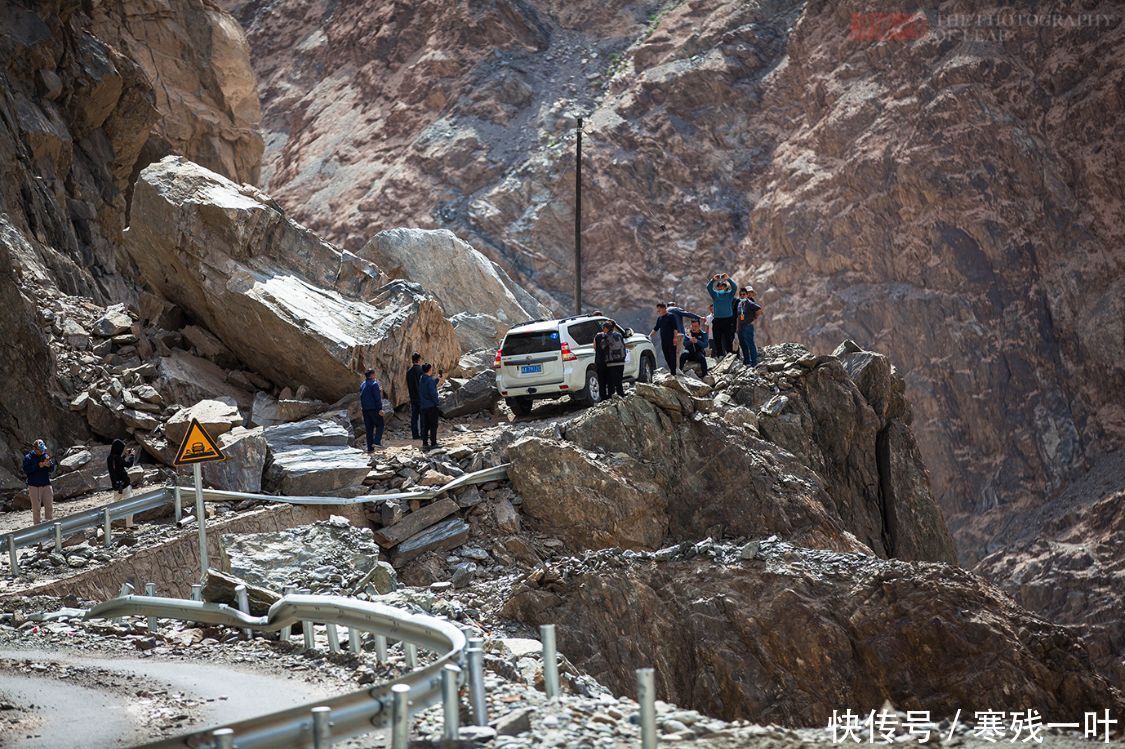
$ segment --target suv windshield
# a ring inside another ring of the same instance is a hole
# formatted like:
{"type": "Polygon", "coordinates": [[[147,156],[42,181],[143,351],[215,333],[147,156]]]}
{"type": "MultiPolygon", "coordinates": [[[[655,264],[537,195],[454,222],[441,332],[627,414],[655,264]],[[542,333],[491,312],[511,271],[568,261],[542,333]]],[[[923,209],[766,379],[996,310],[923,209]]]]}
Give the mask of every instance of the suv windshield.
{"type": "Polygon", "coordinates": [[[512,356],[555,351],[559,351],[561,347],[560,337],[557,330],[542,331],[519,333],[511,333],[505,338],[502,349],[502,356],[512,356]]]}

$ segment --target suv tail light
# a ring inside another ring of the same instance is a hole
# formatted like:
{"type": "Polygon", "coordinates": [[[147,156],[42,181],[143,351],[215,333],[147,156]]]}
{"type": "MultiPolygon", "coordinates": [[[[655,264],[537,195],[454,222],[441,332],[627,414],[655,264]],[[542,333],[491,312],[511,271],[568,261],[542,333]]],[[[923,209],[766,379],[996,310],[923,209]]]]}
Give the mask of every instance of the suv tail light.
{"type": "Polygon", "coordinates": [[[498,349],[496,353],[493,365],[494,369],[500,369],[502,365],[502,349],[498,349]]]}
{"type": "Polygon", "coordinates": [[[577,356],[573,353],[571,351],[567,342],[562,342],[561,347],[562,361],[573,361],[577,359],[577,356]]]}

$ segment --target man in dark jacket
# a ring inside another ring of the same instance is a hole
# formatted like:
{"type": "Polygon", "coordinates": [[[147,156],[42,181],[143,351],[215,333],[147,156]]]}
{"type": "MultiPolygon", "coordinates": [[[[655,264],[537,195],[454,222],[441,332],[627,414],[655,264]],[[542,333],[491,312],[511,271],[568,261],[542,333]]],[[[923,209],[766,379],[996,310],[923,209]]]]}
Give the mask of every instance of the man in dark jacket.
{"type": "Polygon", "coordinates": [[[706,354],[708,343],[708,335],[702,328],[699,321],[693,321],[684,341],[684,351],[680,357],[680,364],[681,370],[687,361],[694,361],[700,364],[701,372],[700,377],[706,377],[708,372],[706,354]]]}
{"type": "MultiPolygon", "coordinates": [[[[131,480],[128,474],[128,469],[135,463],[135,454],[132,448],[126,449],[125,444],[122,439],[115,439],[111,445],[111,449],[106,461],[109,478],[115,494],[114,501],[126,499],[132,496],[131,480]]],[[[126,516],[126,527],[133,527],[133,516],[126,516]]]]}
{"type": "Polygon", "coordinates": [[[656,304],[658,315],[650,336],[659,332],[661,349],[666,363],[671,373],[675,376],[677,369],[676,351],[678,346],[677,338],[684,336],[683,318],[687,317],[696,320],[701,320],[700,316],[664,302],[656,304]]]}
{"type": "Polygon", "coordinates": [[[439,371],[437,377],[432,376],[433,368],[432,364],[427,363],[422,366],[422,374],[419,381],[420,401],[422,412],[422,450],[431,450],[439,447],[437,440],[437,432],[440,415],[439,406],[439,388],[444,379],[444,371],[439,371]]]}
{"type": "Polygon", "coordinates": [[[623,386],[624,369],[627,349],[621,334],[614,329],[614,323],[608,320],[603,323],[602,330],[595,337],[595,367],[598,375],[599,387],[599,399],[604,401],[616,394],[625,397],[623,386]]]}
{"type": "Polygon", "coordinates": [[[422,374],[422,355],[418,352],[414,352],[411,359],[412,365],[408,370],[406,375],[410,404],[410,421],[412,440],[422,439],[422,411],[420,403],[419,386],[419,381],[422,374]]]}
{"type": "Polygon", "coordinates": [[[44,511],[46,521],[53,521],[53,489],[50,482],[50,478],[57,465],[48,452],[44,441],[40,439],[35,442],[32,450],[25,454],[22,464],[23,471],[26,477],[33,514],[33,520],[36,525],[41,522],[40,511],[41,505],[44,511]]]}
{"type": "Polygon", "coordinates": [[[373,369],[368,369],[365,373],[365,379],[361,384],[359,393],[366,433],[367,452],[372,453],[376,445],[380,447],[385,425],[381,388],[373,369]]]}
{"type": "Polygon", "coordinates": [[[755,341],[755,321],[760,315],[762,308],[753,298],[755,293],[752,286],[744,286],[740,291],[740,298],[737,310],[737,332],[743,364],[755,368],[758,363],[758,353],[755,341]]]}

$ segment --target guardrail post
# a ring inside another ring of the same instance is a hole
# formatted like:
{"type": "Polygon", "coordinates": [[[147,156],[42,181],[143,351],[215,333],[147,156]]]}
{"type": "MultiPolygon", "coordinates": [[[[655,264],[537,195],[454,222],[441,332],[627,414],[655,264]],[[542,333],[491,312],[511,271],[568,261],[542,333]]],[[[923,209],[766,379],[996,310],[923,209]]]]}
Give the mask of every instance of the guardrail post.
{"type": "MultiPolygon", "coordinates": [[[[238,609],[243,613],[249,615],[250,611],[249,609],[248,594],[245,584],[241,583],[235,586],[235,593],[238,609]]],[[[243,628],[243,634],[246,639],[252,639],[252,631],[248,628],[243,628]]]]}
{"type": "Polygon", "coordinates": [[[469,638],[466,650],[469,672],[470,698],[475,726],[487,726],[487,708],[483,672],[483,638],[469,638]]]}
{"type": "Polygon", "coordinates": [[[214,745],[215,749],[234,749],[234,733],[233,729],[227,728],[221,728],[212,731],[212,737],[214,741],[214,745]]]}
{"type": "Polygon", "coordinates": [[[362,648],[362,631],[353,627],[349,629],[348,636],[348,648],[350,653],[359,654],[362,648]]]}
{"type": "Polygon", "coordinates": [[[331,723],[330,720],[331,708],[326,706],[320,706],[312,708],[313,730],[313,749],[326,749],[331,745],[332,741],[331,723]]]}
{"type": "Polygon", "coordinates": [[[208,556],[206,530],[206,520],[204,506],[202,486],[201,467],[200,463],[194,463],[193,467],[194,481],[196,498],[195,502],[198,533],[200,565],[201,571],[200,581],[206,578],[208,567],[208,556]]]}
{"type": "Polygon", "coordinates": [[[640,712],[641,740],[641,749],[656,749],[657,743],[654,674],[653,668],[642,668],[636,670],[636,678],[639,708],[640,712]]]}
{"type": "Polygon", "coordinates": [[[340,652],[339,637],[337,628],[335,623],[327,622],[325,626],[327,635],[329,648],[330,652],[336,653],[340,652]]]}
{"type": "Polygon", "coordinates": [[[104,536],[104,547],[108,549],[112,547],[112,521],[110,509],[108,507],[103,510],[104,536]]]}
{"type": "Polygon", "coordinates": [[[55,551],[60,554],[62,553],[63,549],[62,526],[61,522],[54,522],[53,525],[55,541],[55,551]]]}
{"type": "Polygon", "coordinates": [[[13,578],[19,575],[18,556],[16,543],[14,535],[8,535],[8,547],[10,566],[10,573],[13,578]]]}
{"type": "Polygon", "coordinates": [[[417,667],[417,647],[414,643],[404,642],[405,664],[411,670],[415,670],[417,667]]]}
{"type": "Polygon", "coordinates": [[[202,585],[197,583],[191,585],[191,599],[189,600],[200,602],[202,601],[202,585]]]}
{"type": "Polygon", "coordinates": [[[559,693],[559,677],[556,644],[556,628],[554,624],[547,624],[540,627],[541,640],[543,648],[542,652],[545,694],[548,699],[556,698],[559,693]]]}
{"type": "Polygon", "coordinates": [[[174,486],[174,518],[176,523],[179,523],[182,519],[182,499],[181,488],[177,480],[174,486]]]}
{"type": "Polygon", "coordinates": [[[448,664],[443,668],[441,677],[444,723],[443,738],[447,741],[456,741],[459,736],[460,713],[458,679],[461,671],[459,667],[453,664],[448,664]]]}
{"type": "Polygon", "coordinates": [[[393,701],[392,706],[392,738],[391,745],[392,749],[407,749],[409,737],[409,699],[410,687],[404,684],[397,684],[391,687],[393,701]]]}
{"type": "MultiPolygon", "coordinates": [[[[158,623],[157,618],[153,616],[149,616],[147,620],[148,630],[151,633],[155,633],[158,627],[158,623]]],[[[154,582],[148,582],[145,586],[145,595],[148,597],[155,597],[156,593],[156,587],[154,582]]]]}
{"type": "MultiPolygon", "coordinates": [[[[289,642],[292,637],[292,624],[288,624],[281,628],[280,639],[284,642],[289,642]]],[[[287,596],[294,593],[296,589],[294,586],[285,586],[283,589],[283,596],[287,596]]]]}
{"type": "Polygon", "coordinates": [[[381,666],[387,663],[387,638],[383,635],[375,635],[375,642],[377,661],[381,666]]]}
{"type": "Polygon", "coordinates": [[[315,625],[310,621],[302,620],[301,623],[305,650],[313,650],[315,647],[315,643],[313,627],[315,625]]]}

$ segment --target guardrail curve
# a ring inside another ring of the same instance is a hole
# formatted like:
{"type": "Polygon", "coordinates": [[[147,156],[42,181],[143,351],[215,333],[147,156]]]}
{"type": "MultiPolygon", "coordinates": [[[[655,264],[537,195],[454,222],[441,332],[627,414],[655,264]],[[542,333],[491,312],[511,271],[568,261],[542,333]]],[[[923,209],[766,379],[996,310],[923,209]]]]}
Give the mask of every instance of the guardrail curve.
{"type": "Polygon", "coordinates": [[[144,744],[142,749],[279,749],[315,745],[365,733],[390,723],[397,685],[402,685],[410,714],[439,702],[443,696],[443,672],[453,671],[446,666],[458,666],[456,685],[464,683],[464,670],[460,668],[467,652],[465,636],[457,626],[443,619],[407,612],[387,605],[336,596],[288,594],[272,605],[265,616],[252,616],[227,605],[170,598],[126,595],[100,603],[87,612],[85,619],[139,616],[175,619],[271,632],[298,624],[320,623],[348,627],[349,637],[368,633],[409,643],[437,654],[433,662],[390,682],[313,703],[222,726],[144,744]]]}

